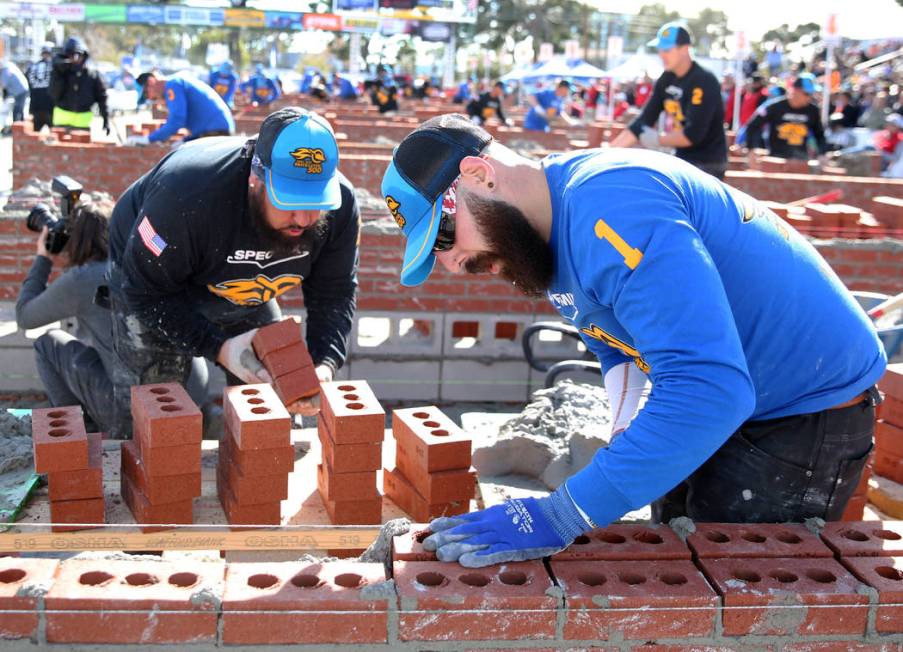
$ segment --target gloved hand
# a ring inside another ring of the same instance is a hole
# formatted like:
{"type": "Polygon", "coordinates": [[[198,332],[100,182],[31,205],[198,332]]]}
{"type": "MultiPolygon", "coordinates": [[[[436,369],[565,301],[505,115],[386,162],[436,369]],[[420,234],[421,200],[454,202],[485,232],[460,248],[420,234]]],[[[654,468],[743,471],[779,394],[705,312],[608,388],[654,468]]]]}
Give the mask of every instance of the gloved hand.
{"type": "Polygon", "coordinates": [[[109,123],[109,118],[104,116],[103,121],[103,130],[108,137],[111,133],[111,129],[109,123]]]}
{"type": "Polygon", "coordinates": [[[226,340],[221,347],[216,361],[246,383],[271,383],[272,379],[255,353],[252,347],[251,342],[258,329],[255,328],[226,340]]]}
{"type": "MultiPolygon", "coordinates": [[[[298,414],[304,416],[316,416],[320,410],[320,396],[318,394],[312,397],[300,399],[285,408],[292,414],[298,414]]],[[[334,373],[331,366],[326,364],[322,364],[315,367],[315,372],[320,383],[329,382],[333,380],[334,373]]]]}
{"type": "Polygon", "coordinates": [[[514,561],[520,561],[544,557],[562,550],[579,535],[593,527],[580,515],[564,484],[547,497],[538,498],[513,499],[487,509],[459,516],[434,519],[429,526],[434,533],[423,541],[424,550],[435,551],[440,561],[457,561],[464,567],[479,567],[514,561]]]}
{"type": "Polygon", "coordinates": [[[132,146],[144,146],[149,145],[149,137],[144,135],[132,135],[127,138],[126,144],[132,146]]]}
{"type": "Polygon", "coordinates": [[[660,146],[658,131],[651,127],[645,125],[639,138],[640,143],[644,148],[653,149],[658,149],[660,146]]]}

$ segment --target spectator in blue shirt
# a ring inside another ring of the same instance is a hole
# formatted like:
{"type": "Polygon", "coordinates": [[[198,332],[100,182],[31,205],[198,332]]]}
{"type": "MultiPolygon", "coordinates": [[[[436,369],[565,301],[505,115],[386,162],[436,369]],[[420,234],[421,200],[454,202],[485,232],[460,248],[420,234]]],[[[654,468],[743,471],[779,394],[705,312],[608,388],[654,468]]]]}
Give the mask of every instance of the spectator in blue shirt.
{"type": "Polygon", "coordinates": [[[564,104],[571,92],[570,82],[561,79],[554,90],[549,89],[540,91],[529,98],[531,106],[524,120],[524,128],[528,130],[543,131],[550,131],[550,120],[560,118],[569,125],[576,123],[564,110],[564,104]]]}
{"type": "Polygon", "coordinates": [[[224,101],[230,108],[234,105],[234,95],[238,81],[231,61],[226,61],[210,72],[208,83],[224,101]]]}
{"type": "Polygon", "coordinates": [[[346,78],[334,72],[332,82],[332,93],[334,97],[344,100],[355,100],[359,97],[357,91],[353,84],[346,78]]]}
{"type": "Polygon", "coordinates": [[[255,72],[250,78],[241,85],[241,90],[248,95],[249,99],[254,106],[265,106],[270,104],[281,95],[278,84],[271,78],[266,75],[262,64],[257,64],[255,68],[255,72]]]}

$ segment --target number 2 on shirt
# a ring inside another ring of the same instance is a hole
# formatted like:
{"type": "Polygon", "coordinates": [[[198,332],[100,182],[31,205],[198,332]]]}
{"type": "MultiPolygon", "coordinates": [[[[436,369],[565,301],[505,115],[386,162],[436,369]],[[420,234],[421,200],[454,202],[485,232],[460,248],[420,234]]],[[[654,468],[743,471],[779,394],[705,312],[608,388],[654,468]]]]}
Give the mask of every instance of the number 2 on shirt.
{"type": "Polygon", "coordinates": [[[623,258],[626,265],[631,269],[635,269],[639,264],[644,254],[639,250],[630,246],[628,243],[603,220],[599,219],[596,223],[594,229],[595,235],[601,240],[607,240],[623,258]]]}

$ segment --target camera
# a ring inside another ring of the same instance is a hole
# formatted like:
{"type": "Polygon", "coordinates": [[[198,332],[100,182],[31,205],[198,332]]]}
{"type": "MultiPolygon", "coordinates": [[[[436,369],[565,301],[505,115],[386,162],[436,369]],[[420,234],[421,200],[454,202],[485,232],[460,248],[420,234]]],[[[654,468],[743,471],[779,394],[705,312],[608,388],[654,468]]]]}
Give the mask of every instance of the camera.
{"type": "Polygon", "coordinates": [[[72,178],[64,175],[53,177],[52,184],[52,192],[60,197],[60,211],[58,215],[49,205],[41,203],[35,205],[26,218],[26,225],[29,230],[39,233],[46,225],[48,229],[45,244],[47,251],[52,254],[60,253],[68,241],[70,235],[69,230],[69,219],[72,209],[78,201],[83,190],[83,186],[72,178]]]}

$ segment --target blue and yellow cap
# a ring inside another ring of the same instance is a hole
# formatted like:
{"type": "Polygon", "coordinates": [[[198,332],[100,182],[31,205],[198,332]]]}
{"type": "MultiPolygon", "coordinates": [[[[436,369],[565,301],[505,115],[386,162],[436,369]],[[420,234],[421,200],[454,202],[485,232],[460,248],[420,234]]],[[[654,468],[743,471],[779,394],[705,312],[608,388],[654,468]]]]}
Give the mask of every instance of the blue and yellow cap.
{"type": "Polygon", "coordinates": [[[339,159],[338,147],[332,127],[326,120],[317,114],[298,107],[287,107],[270,114],[262,123],[256,142],[254,163],[263,168],[267,191],[271,204],[281,210],[334,210],[341,206],[341,191],[337,171],[339,159]]]}
{"type": "Polygon", "coordinates": [[[800,74],[799,74],[792,84],[795,88],[799,89],[810,95],[822,90],[821,85],[817,83],[815,76],[811,73],[805,72],[800,74]]]}
{"type": "Polygon", "coordinates": [[[655,47],[660,51],[669,50],[680,45],[688,45],[692,43],[692,38],[690,33],[684,24],[678,21],[673,21],[663,25],[658,31],[656,37],[646,44],[651,47],[655,47]]]}
{"type": "Polygon", "coordinates": [[[436,261],[432,250],[436,240],[440,222],[443,196],[460,174],[460,163],[466,156],[478,156],[493,139],[488,133],[461,114],[446,114],[426,121],[403,139],[393,153],[393,159],[383,177],[381,191],[390,212],[406,238],[406,242],[400,284],[411,287],[419,285],[427,279],[436,261]]]}

